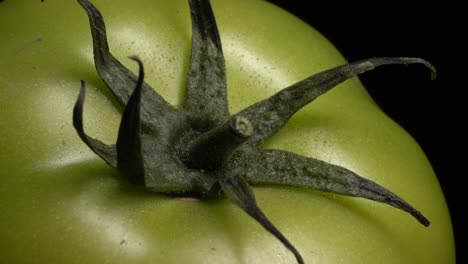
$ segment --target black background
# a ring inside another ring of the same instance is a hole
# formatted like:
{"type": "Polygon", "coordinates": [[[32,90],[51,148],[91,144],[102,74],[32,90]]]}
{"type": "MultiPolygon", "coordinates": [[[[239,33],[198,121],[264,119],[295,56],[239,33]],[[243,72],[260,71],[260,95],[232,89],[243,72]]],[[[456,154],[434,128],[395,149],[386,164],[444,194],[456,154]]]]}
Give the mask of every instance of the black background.
{"type": "Polygon", "coordinates": [[[379,56],[397,56],[420,57],[429,61],[437,67],[438,75],[437,80],[429,81],[429,73],[423,66],[413,66],[400,71],[383,67],[359,77],[383,111],[408,131],[418,141],[431,162],[442,186],[452,218],[457,249],[457,263],[468,263],[467,254],[464,250],[466,243],[466,228],[462,214],[464,198],[462,181],[466,174],[464,167],[466,151],[465,129],[461,127],[466,123],[465,110],[467,106],[464,95],[467,85],[463,82],[464,76],[468,76],[468,57],[466,53],[468,32],[463,25],[468,23],[462,13],[465,8],[450,2],[434,4],[429,1],[424,2],[410,1],[374,1],[374,3],[358,3],[351,1],[344,3],[333,1],[324,2],[297,0],[269,0],[273,3],[294,14],[324,34],[342,53],[350,61],[379,56]]]}

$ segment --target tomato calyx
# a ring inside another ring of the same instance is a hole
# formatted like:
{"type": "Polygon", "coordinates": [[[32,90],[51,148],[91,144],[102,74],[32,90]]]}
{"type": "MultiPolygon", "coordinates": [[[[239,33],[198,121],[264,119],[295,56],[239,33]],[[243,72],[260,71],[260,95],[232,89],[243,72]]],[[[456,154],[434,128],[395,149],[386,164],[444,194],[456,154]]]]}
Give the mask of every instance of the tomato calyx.
{"type": "Polygon", "coordinates": [[[89,148],[131,181],[154,191],[173,194],[196,193],[207,197],[223,195],[246,212],[286,246],[295,256],[298,263],[304,263],[300,253],[276,227],[271,223],[258,206],[250,185],[266,184],[295,186],[369,199],[387,204],[407,212],[425,226],[429,226],[429,220],[407,202],[383,187],[345,168],[315,159],[280,150],[262,149],[261,144],[280,129],[300,109],[345,80],[383,65],[394,64],[422,64],[429,68],[434,79],[436,71],[431,64],[421,58],[373,58],[339,66],[311,76],[280,91],[274,95],[231,116],[228,110],[226,72],[221,42],[212,8],[208,0],[189,0],[192,22],[192,48],[185,100],[182,108],[177,110],[144,81],[144,67],[142,61],[136,56],[129,57],[139,65],[139,75],[135,75],[118,61],[110,52],[103,18],[99,11],[87,0],[77,0],[89,17],[93,42],[94,59],[97,72],[124,108],[116,145],[107,145],[87,135],[83,128],[83,108],[85,96],[84,80],[74,110],[73,123],[80,137],[89,148]]]}

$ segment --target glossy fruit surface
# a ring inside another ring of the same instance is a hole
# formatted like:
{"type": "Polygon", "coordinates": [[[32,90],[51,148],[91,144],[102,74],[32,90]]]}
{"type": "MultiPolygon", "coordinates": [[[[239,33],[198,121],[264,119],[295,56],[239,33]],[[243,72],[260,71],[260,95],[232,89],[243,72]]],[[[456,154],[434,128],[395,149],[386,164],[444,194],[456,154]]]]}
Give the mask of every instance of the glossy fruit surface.
{"type": "MultiPolygon", "coordinates": [[[[71,124],[72,108],[79,90],[79,79],[88,80],[88,97],[85,112],[87,131],[106,142],[115,142],[121,111],[94,69],[91,40],[86,16],[76,2],[7,1],[0,4],[0,55],[0,129],[1,200],[0,209],[2,259],[12,263],[294,263],[294,259],[281,244],[237,208],[224,201],[201,201],[174,199],[131,186],[82,144],[71,124]]],[[[284,129],[266,143],[266,147],[279,148],[344,166],[391,189],[423,212],[433,223],[426,229],[406,214],[387,206],[358,199],[287,187],[255,187],[258,202],[264,211],[301,251],[307,263],[454,263],[453,241],[449,217],[439,185],[426,158],[413,139],[380,111],[357,80],[353,79],[318,99],[295,115],[284,129]]],[[[344,63],[340,54],[317,32],[283,11],[263,1],[213,1],[227,65],[230,112],[234,113],[313,73],[344,63]]],[[[140,1],[131,3],[123,1],[94,1],[105,17],[112,51],[128,68],[137,69],[125,57],[136,53],[145,62],[147,81],[172,104],[180,105],[184,90],[190,51],[190,20],[187,1],[140,1]]]]}

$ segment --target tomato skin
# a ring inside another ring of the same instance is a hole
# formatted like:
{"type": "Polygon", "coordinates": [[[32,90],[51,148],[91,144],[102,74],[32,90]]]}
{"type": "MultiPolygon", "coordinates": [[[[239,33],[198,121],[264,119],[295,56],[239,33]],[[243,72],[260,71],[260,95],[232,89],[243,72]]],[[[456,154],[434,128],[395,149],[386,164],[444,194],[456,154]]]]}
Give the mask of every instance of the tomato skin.
{"type": "MultiPolygon", "coordinates": [[[[240,210],[226,201],[197,201],[173,199],[130,185],[89,150],[80,140],[71,124],[72,108],[79,90],[81,79],[86,79],[89,85],[85,114],[85,123],[89,134],[109,143],[115,142],[121,111],[94,69],[91,38],[86,15],[74,1],[6,1],[0,4],[0,136],[0,226],[1,259],[7,263],[294,263],[294,258],[280,243],[240,210]]],[[[318,99],[295,115],[287,126],[266,143],[266,147],[283,149],[344,166],[388,188],[421,210],[433,223],[426,229],[409,216],[388,206],[365,200],[288,187],[256,187],[255,191],[262,209],[303,255],[307,263],[456,263],[449,214],[437,180],[424,154],[411,137],[379,110],[357,79],[353,79],[318,99]]],[[[220,1],[212,0],[226,57],[230,111],[234,113],[313,73],[344,63],[342,56],[320,34],[292,16],[265,2],[252,0],[220,1]]],[[[112,1],[94,0],[106,20],[112,52],[129,68],[136,68],[126,57],[137,53],[145,63],[148,82],[171,103],[179,105],[183,96],[190,50],[190,19],[187,1],[112,1]]]]}

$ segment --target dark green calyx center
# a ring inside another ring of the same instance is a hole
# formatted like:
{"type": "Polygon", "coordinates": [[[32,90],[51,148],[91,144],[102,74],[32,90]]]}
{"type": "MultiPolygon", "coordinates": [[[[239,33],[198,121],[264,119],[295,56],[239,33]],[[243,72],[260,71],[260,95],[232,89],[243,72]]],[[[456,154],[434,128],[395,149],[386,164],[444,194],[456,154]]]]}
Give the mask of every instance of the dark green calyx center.
{"type": "Polygon", "coordinates": [[[218,126],[203,133],[200,133],[195,137],[193,130],[180,141],[176,148],[177,156],[185,163],[187,167],[204,171],[214,171],[220,169],[234,151],[253,134],[253,126],[247,118],[240,116],[235,116],[218,126]]]}
{"type": "Polygon", "coordinates": [[[428,226],[429,222],[421,213],[401,198],[374,182],[364,178],[345,168],[319,160],[284,151],[262,148],[262,143],[285,125],[297,111],[334,87],[350,78],[383,65],[394,64],[422,64],[429,68],[435,78],[435,68],[424,59],[397,57],[373,58],[343,65],[313,75],[288,87],[269,97],[233,115],[228,112],[226,73],[223,53],[214,15],[209,0],[189,0],[192,22],[192,50],[184,104],[179,110],[168,103],[144,81],[144,69],[142,61],[136,56],[129,57],[139,64],[139,75],[135,75],[118,61],[109,51],[104,20],[99,11],[87,0],[77,0],[86,12],[89,18],[93,40],[94,59],[97,72],[124,108],[116,145],[107,145],[87,135],[83,128],[83,108],[85,96],[85,84],[84,80],[74,110],[73,123],[80,137],[90,149],[131,181],[153,191],[171,194],[197,193],[200,197],[214,195],[226,197],[252,217],[294,254],[298,263],[304,263],[302,256],[292,244],[268,219],[257,205],[251,185],[264,184],[293,186],[364,198],[387,204],[409,213],[423,225],[428,226]]]}

